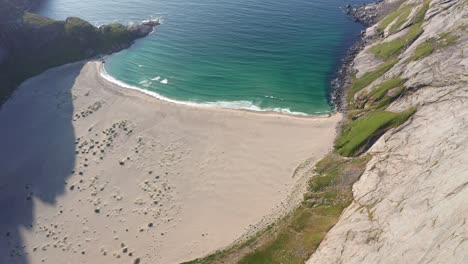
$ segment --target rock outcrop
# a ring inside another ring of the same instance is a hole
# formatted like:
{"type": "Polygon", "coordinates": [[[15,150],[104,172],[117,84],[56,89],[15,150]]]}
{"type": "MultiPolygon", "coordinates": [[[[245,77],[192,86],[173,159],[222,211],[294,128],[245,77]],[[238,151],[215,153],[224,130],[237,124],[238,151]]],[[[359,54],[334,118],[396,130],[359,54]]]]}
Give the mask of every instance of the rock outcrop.
{"type": "Polygon", "coordinates": [[[379,27],[384,38],[372,42],[357,56],[354,67],[358,78],[382,65],[387,49],[378,54],[380,48],[392,49],[392,45],[378,46],[384,43],[396,44],[392,40],[403,38],[409,42],[393,57],[396,63],[385,73],[354,95],[354,101],[364,99],[385,81],[397,78],[405,80],[401,94],[387,107],[385,111],[402,112],[413,107],[417,109],[416,114],[400,127],[387,131],[367,152],[373,156],[360,180],[353,187],[354,201],[343,213],[339,221],[329,232],[319,248],[311,257],[307,264],[400,263],[468,263],[468,67],[468,3],[464,0],[437,0],[427,1],[409,0],[403,2],[392,21],[383,19],[367,32],[378,32],[379,27]],[[419,13],[423,14],[420,30],[415,38],[409,40],[410,33],[419,13]],[[426,12],[419,12],[425,8],[426,12]]]}

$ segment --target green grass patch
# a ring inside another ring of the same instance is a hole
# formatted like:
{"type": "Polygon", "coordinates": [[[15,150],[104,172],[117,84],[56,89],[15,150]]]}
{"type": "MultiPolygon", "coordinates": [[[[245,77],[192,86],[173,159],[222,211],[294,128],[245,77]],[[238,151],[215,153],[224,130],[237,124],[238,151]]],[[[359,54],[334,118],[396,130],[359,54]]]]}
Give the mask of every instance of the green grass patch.
{"type": "Polygon", "coordinates": [[[390,24],[400,15],[399,9],[397,9],[395,10],[384,17],[382,18],[381,19],[377,27],[377,30],[383,32],[388,26],[390,24]]]}
{"type": "Polygon", "coordinates": [[[405,83],[407,79],[399,78],[400,77],[396,78],[393,78],[388,80],[381,83],[375,88],[372,91],[369,95],[369,99],[372,101],[376,101],[381,99],[382,98],[387,94],[389,90],[394,88],[400,86],[405,83]]]}
{"type": "Polygon", "coordinates": [[[454,36],[447,37],[443,39],[440,43],[441,48],[442,47],[445,47],[450,45],[452,44],[460,38],[460,36],[458,35],[452,35],[454,36]]]}
{"type": "Polygon", "coordinates": [[[422,43],[416,47],[415,51],[414,52],[413,60],[415,61],[428,56],[433,53],[434,49],[435,51],[435,46],[431,40],[427,40],[429,41],[422,43]]]}
{"type": "Polygon", "coordinates": [[[52,24],[56,23],[57,21],[32,13],[28,12],[25,12],[23,16],[23,23],[24,23],[30,26],[37,27],[43,27],[52,24]]]}
{"type": "Polygon", "coordinates": [[[344,203],[339,203],[333,206],[312,208],[301,207],[296,210],[293,215],[290,224],[287,225],[278,233],[276,238],[266,246],[255,251],[241,259],[238,263],[245,264],[272,264],[276,263],[291,264],[303,264],[318,247],[328,231],[337,221],[343,209],[348,205],[350,201],[344,203]]]}
{"type": "Polygon", "coordinates": [[[331,171],[330,170],[339,166],[346,161],[341,157],[336,155],[327,155],[327,156],[323,158],[323,159],[316,163],[315,168],[315,172],[318,174],[323,174],[327,171],[331,171]]]}
{"type": "Polygon", "coordinates": [[[396,55],[411,44],[414,40],[418,38],[423,31],[420,23],[412,25],[409,29],[407,33],[402,37],[386,42],[381,43],[372,47],[370,50],[376,57],[386,60],[396,55]]]}
{"type": "Polygon", "coordinates": [[[435,50],[449,46],[456,42],[460,37],[459,35],[452,35],[451,36],[452,32],[444,32],[439,35],[439,39],[437,40],[433,38],[430,39],[425,42],[420,44],[414,51],[413,60],[416,61],[423,58],[428,56],[434,52],[435,50]]]}
{"type": "Polygon", "coordinates": [[[361,90],[366,87],[393,67],[398,61],[398,59],[394,59],[389,61],[385,62],[376,69],[363,75],[362,77],[353,80],[353,81],[349,90],[348,95],[348,101],[351,102],[355,94],[361,90]]]}
{"type": "Polygon", "coordinates": [[[370,106],[370,109],[379,109],[389,105],[394,99],[399,96],[404,89],[403,85],[406,81],[406,79],[398,78],[393,78],[379,84],[371,90],[371,92],[367,95],[364,103],[370,106]],[[392,94],[388,94],[391,89],[393,92],[392,94]],[[398,87],[400,89],[394,89],[398,87]]]}
{"type": "Polygon", "coordinates": [[[405,89],[406,88],[402,85],[398,87],[394,89],[393,88],[390,96],[388,92],[382,99],[381,99],[375,102],[371,105],[371,108],[372,110],[383,109],[387,108],[396,98],[402,94],[405,89]]]}
{"type": "Polygon", "coordinates": [[[315,171],[323,172],[312,178],[309,183],[309,195],[306,195],[304,205],[298,208],[293,214],[287,225],[280,229],[275,240],[244,257],[239,263],[248,264],[267,264],[282,263],[287,264],[300,263],[304,263],[317,248],[329,230],[338,220],[342,212],[352,201],[352,196],[351,185],[357,180],[364,170],[367,163],[371,157],[369,154],[362,157],[353,159],[345,159],[334,154],[330,154],[317,164],[315,171]],[[311,200],[315,201],[312,203],[306,203],[311,200]],[[351,179],[344,179],[349,176],[351,179]],[[317,189],[317,185],[322,187],[317,189]],[[322,180],[327,177],[326,181],[322,180]]]}
{"type": "Polygon", "coordinates": [[[395,22],[390,28],[389,31],[390,33],[394,33],[399,30],[401,26],[405,23],[414,6],[410,5],[406,5],[397,10],[400,15],[399,15],[397,20],[395,22]]]}
{"type": "MultiPolygon", "coordinates": [[[[385,60],[390,58],[400,53],[404,49],[410,45],[414,40],[418,38],[423,31],[422,26],[426,13],[429,8],[430,0],[425,0],[421,6],[412,20],[412,24],[405,36],[401,37],[397,39],[379,44],[372,47],[370,51],[377,57],[385,60]]],[[[401,8],[393,11],[400,15],[399,19],[395,23],[390,30],[391,32],[397,30],[407,19],[411,11],[412,6],[405,6],[401,8]]],[[[380,23],[385,24],[387,17],[380,23]]],[[[389,14],[395,17],[392,21],[397,17],[393,13],[389,14]]]]}
{"type": "Polygon", "coordinates": [[[423,22],[426,14],[429,8],[429,3],[430,5],[431,0],[424,0],[424,1],[422,5],[414,17],[412,23],[414,24],[418,24],[423,22]]]}
{"type": "Polygon", "coordinates": [[[389,129],[398,126],[404,122],[415,113],[415,109],[411,109],[402,113],[395,113],[381,110],[381,111],[372,112],[363,117],[351,122],[343,127],[341,133],[336,142],[336,151],[341,155],[349,157],[358,155],[364,151],[378,138],[389,129]]]}

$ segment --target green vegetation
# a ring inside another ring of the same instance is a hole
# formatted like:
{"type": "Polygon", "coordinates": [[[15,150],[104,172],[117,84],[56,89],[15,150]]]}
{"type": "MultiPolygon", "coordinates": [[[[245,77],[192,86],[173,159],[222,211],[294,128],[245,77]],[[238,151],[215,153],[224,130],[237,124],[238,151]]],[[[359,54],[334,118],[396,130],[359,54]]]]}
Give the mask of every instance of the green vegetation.
{"type": "Polygon", "coordinates": [[[398,78],[394,78],[383,82],[376,87],[372,89],[372,90],[367,96],[366,102],[370,107],[372,109],[381,109],[386,107],[396,98],[404,91],[403,85],[406,81],[406,79],[398,78]],[[392,93],[389,92],[392,91],[392,93]]]}
{"type": "Polygon", "coordinates": [[[440,47],[444,47],[448,46],[452,44],[460,38],[460,36],[458,35],[452,35],[454,36],[446,37],[440,41],[440,47]]]}
{"type": "Polygon", "coordinates": [[[58,21],[40,16],[36,14],[23,11],[23,2],[10,0],[0,0],[0,31],[3,39],[8,40],[3,43],[2,49],[8,56],[0,58],[0,81],[2,85],[0,89],[0,105],[22,81],[38,74],[49,68],[107,53],[121,49],[130,45],[133,40],[139,37],[138,32],[129,30],[125,26],[118,24],[109,25],[98,28],[83,20],[75,17],[68,18],[64,21],[58,21]]]}
{"type": "Polygon", "coordinates": [[[429,40],[429,41],[422,43],[418,46],[416,48],[414,52],[413,60],[417,60],[428,56],[434,51],[435,47],[432,41],[429,40]]]}
{"type": "Polygon", "coordinates": [[[394,88],[400,86],[406,82],[406,79],[398,78],[393,78],[388,80],[381,83],[382,84],[377,85],[377,87],[372,89],[372,91],[369,95],[369,101],[374,102],[381,99],[387,94],[389,90],[394,88]]]}
{"type": "Polygon", "coordinates": [[[383,59],[388,59],[397,54],[405,48],[409,46],[423,31],[420,23],[411,26],[405,36],[399,38],[373,46],[370,50],[376,57],[383,59]]]}
{"type": "Polygon", "coordinates": [[[402,113],[395,113],[382,110],[378,111],[372,112],[363,117],[351,122],[344,126],[336,142],[336,151],[340,154],[348,157],[357,155],[363,152],[381,135],[389,129],[400,125],[415,113],[415,109],[411,109],[402,113]]]}
{"type": "Polygon", "coordinates": [[[303,264],[318,247],[328,231],[336,224],[343,209],[353,201],[351,185],[359,178],[371,156],[367,155],[353,159],[347,159],[334,154],[330,154],[316,164],[315,168],[316,176],[311,178],[308,185],[308,191],[304,196],[304,202],[289,215],[259,235],[239,246],[216,253],[205,258],[192,261],[184,264],[231,263],[254,264],[273,264],[277,263],[290,264],[303,264]]]}
{"type": "Polygon", "coordinates": [[[457,41],[460,37],[459,35],[452,35],[452,32],[445,32],[441,34],[440,33],[438,41],[437,39],[432,38],[421,44],[417,46],[414,52],[413,59],[415,61],[428,56],[434,52],[435,50],[446,47],[453,44],[453,43],[457,41]]]}
{"type": "MultiPolygon", "coordinates": [[[[398,54],[416,40],[420,36],[423,31],[422,26],[426,13],[429,8],[430,0],[425,0],[411,21],[411,25],[408,29],[408,32],[404,36],[390,41],[381,43],[372,47],[370,51],[377,57],[386,60],[398,54]]],[[[393,21],[398,17],[398,18],[390,29],[390,33],[396,32],[406,21],[414,6],[412,5],[405,5],[391,13],[381,21],[378,27],[379,30],[383,30],[393,21]]],[[[428,52],[428,47],[425,47],[425,52],[428,52]]]]}
{"type": "Polygon", "coordinates": [[[399,14],[400,14],[398,18],[388,31],[391,33],[395,33],[406,21],[414,6],[410,5],[406,5],[397,10],[399,14]]]}
{"type": "Polygon", "coordinates": [[[289,223],[277,231],[276,239],[243,258],[240,262],[245,264],[254,263],[304,263],[318,247],[328,231],[337,221],[343,209],[347,207],[352,201],[352,196],[351,185],[357,180],[364,170],[367,163],[370,159],[370,154],[356,159],[347,160],[332,153],[316,165],[316,172],[322,172],[310,180],[308,192],[304,196],[304,200],[303,205],[296,210],[290,218],[289,223]]]}
{"type": "Polygon", "coordinates": [[[381,32],[385,30],[388,26],[390,24],[400,15],[400,13],[399,9],[397,9],[387,15],[382,19],[380,21],[377,27],[377,30],[381,31],[381,32]]]}
{"type": "Polygon", "coordinates": [[[348,97],[349,101],[351,101],[355,94],[370,84],[389,70],[398,62],[398,59],[396,59],[385,62],[376,69],[363,75],[362,77],[355,79],[354,79],[348,92],[348,97]]]}
{"type": "Polygon", "coordinates": [[[43,27],[54,23],[57,21],[47,18],[46,18],[36,14],[28,12],[25,12],[22,18],[24,23],[30,26],[39,27],[43,27]]]}
{"type": "Polygon", "coordinates": [[[422,5],[419,10],[414,17],[412,23],[414,24],[418,24],[423,22],[428,9],[429,9],[429,5],[431,1],[432,0],[424,0],[423,4],[422,5]]]}

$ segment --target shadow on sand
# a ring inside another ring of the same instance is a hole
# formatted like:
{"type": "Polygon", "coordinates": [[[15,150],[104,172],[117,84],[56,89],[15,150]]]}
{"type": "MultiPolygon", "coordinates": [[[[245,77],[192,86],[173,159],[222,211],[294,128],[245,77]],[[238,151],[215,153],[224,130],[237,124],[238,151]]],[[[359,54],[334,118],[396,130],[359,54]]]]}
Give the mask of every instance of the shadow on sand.
{"type": "MultiPolygon", "coordinates": [[[[0,263],[13,263],[24,264],[29,263],[27,254],[33,254],[30,249],[26,252],[21,232],[34,232],[38,231],[35,225],[35,204],[40,202],[57,207],[57,197],[65,192],[67,178],[72,175],[75,162],[75,134],[72,122],[73,116],[73,98],[71,90],[84,63],[76,63],[62,67],[70,67],[66,75],[61,75],[52,83],[48,76],[58,69],[52,69],[23,83],[11,98],[0,109],[0,263]]],[[[59,215],[59,208],[56,208],[59,215]]]]}

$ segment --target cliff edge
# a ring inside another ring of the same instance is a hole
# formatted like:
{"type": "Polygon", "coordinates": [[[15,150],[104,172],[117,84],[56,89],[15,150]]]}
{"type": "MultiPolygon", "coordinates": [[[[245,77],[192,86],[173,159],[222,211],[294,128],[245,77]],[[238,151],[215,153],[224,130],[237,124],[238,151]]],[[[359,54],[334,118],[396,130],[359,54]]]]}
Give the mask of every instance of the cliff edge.
{"type": "Polygon", "coordinates": [[[468,5],[466,0],[426,0],[390,1],[386,0],[379,5],[394,6],[392,10],[381,15],[379,21],[366,31],[367,45],[355,58],[353,67],[355,74],[348,96],[348,122],[355,125],[345,125],[342,134],[337,141],[337,151],[346,156],[368,153],[373,156],[360,179],[353,186],[354,201],[343,213],[338,222],[328,233],[318,249],[311,257],[307,264],[347,263],[468,263],[468,137],[468,5]],[[372,115],[380,122],[385,118],[381,111],[391,114],[413,113],[400,127],[388,126],[378,136],[355,143],[350,140],[362,120],[372,115]]]}

